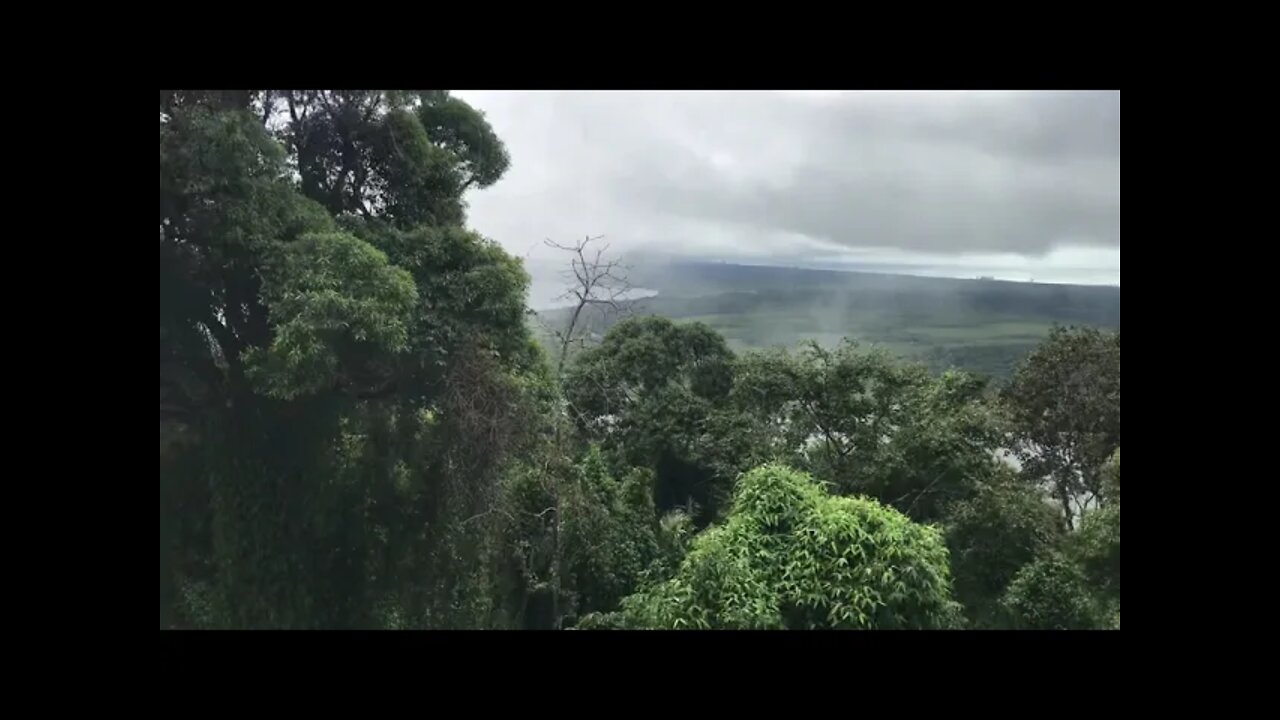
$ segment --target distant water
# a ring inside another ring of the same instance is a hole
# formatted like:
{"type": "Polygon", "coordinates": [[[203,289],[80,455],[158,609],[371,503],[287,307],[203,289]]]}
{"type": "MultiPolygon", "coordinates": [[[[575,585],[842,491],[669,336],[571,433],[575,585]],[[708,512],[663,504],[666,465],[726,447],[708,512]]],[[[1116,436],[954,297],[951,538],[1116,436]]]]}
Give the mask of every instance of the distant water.
{"type": "Polygon", "coordinates": [[[1058,267],[1042,264],[1032,267],[1018,268],[996,265],[942,265],[851,262],[802,263],[805,268],[910,275],[925,277],[964,279],[974,279],[981,278],[1011,282],[1035,282],[1051,284],[1120,286],[1119,269],[1076,267],[1058,267]]]}

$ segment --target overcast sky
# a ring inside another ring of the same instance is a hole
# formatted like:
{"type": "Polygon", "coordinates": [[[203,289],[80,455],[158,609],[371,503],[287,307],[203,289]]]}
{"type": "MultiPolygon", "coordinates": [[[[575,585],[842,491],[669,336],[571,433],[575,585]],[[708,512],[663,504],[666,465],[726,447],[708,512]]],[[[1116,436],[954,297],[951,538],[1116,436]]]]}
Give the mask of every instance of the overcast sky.
{"type": "Polygon", "coordinates": [[[636,256],[648,252],[691,254],[715,259],[807,265],[845,264],[927,274],[1120,284],[1120,97],[1118,92],[710,92],[456,91],[485,113],[512,155],[512,168],[495,186],[469,194],[471,225],[523,257],[548,236],[565,242],[589,234],[606,234],[615,248],[636,256]]]}

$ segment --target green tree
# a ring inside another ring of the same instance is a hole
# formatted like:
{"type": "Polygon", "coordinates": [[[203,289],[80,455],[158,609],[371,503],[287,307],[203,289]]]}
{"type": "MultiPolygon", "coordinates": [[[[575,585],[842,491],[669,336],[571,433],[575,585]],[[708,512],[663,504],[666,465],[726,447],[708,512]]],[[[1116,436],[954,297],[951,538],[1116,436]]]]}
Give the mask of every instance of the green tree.
{"type": "Polygon", "coordinates": [[[1011,619],[1014,627],[1020,629],[1055,630],[1102,629],[1107,623],[1096,598],[1090,591],[1087,581],[1079,566],[1061,554],[1053,554],[1032,562],[1022,568],[1014,577],[1002,602],[1011,619]]]}
{"type": "Polygon", "coordinates": [[[649,566],[670,550],[658,545],[660,531],[652,500],[652,474],[634,467],[620,476],[615,474],[598,446],[591,446],[574,463],[552,450],[544,450],[544,463],[518,465],[508,477],[506,515],[510,518],[506,541],[513,550],[509,560],[506,603],[514,624],[529,629],[570,628],[583,615],[614,610],[622,597],[633,591],[649,566]]]}
{"type": "Polygon", "coordinates": [[[488,622],[497,524],[486,512],[496,504],[499,468],[522,444],[541,411],[530,393],[545,365],[524,324],[523,296],[529,280],[520,265],[494,244],[463,229],[463,190],[496,182],[508,164],[506,153],[479,113],[444,92],[328,91],[161,92],[161,276],[162,576],[162,622],[243,627],[476,626],[488,622]]]}
{"type": "Polygon", "coordinates": [[[829,497],[809,476],[780,466],[768,465],[743,475],[736,489],[731,510],[724,523],[697,535],[675,576],[624,600],[621,612],[595,625],[631,628],[672,629],[872,629],[952,627],[957,621],[957,607],[951,600],[946,548],[936,528],[915,524],[901,514],[866,498],[829,497]]]}
{"type": "MultiPolygon", "coordinates": [[[[177,588],[201,588],[182,597],[219,595],[217,616],[237,625],[305,627],[344,621],[345,605],[328,601],[343,592],[329,562],[346,562],[324,526],[310,520],[334,507],[340,493],[328,481],[325,442],[336,430],[343,402],[333,393],[314,393],[284,403],[292,388],[326,379],[306,377],[306,371],[360,372],[364,363],[396,353],[414,290],[380,253],[353,237],[339,233],[324,210],[296,193],[288,182],[284,154],[251,113],[223,93],[162,93],[160,127],[161,423],[191,427],[200,444],[179,462],[161,470],[162,482],[179,486],[161,497],[183,498],[182,505],[162,507],[161,513],[183,512],[184,516],[162,525],[178,532],[178,539],[162,538],[162,547],[179,555],[163,565],[181,577],[166,582],[177,588]],[[342,256],[356,263],[352,276],[327,274],[324,264],[342,256]],[[355,346],[364,357],[345,361],[341,355],[355,346]],[[276,329],[287,304],[292,303],[285,329],[276,329]],[[285,358],[299,363],[279,362],[274,374],[266,366],[285,358]],[[279,288],[291,288],[298,293],[285,299],[279,288]]],[[[181,622],[182,611],[169,615],[181,622]]]]}
{"type": "Polygon", "coordinates": [[[732,406],[750,420],[740,420],[737,434],[760,453],[787,458],[843,494],[867,494],[920,520],[938,521],[946,504],[967,497],[977,483],[991,477],[1000,467],[994,456],[1000,435],[983,400],[984,382],[973,376],[952,371],[932,378],[922,366],[900,362],[883,351],[867,351],[848,340],[832,351],[811,343],[795,354],[781,350],[747,355],[740,361],[732,392],[732,406]]]}
{"type": "Polygon", "coordinates": [[[1120,507],[1118,499],[1119,450],[1106,468],[1106,486],[1115,490],[1106,494],[1102,505],[1085,513],[1077,529],[1067,537],[1063,549],[1045,554],[1021,568],[1010,584],[1001,603],[1014,627],[1034,629],[1088,629],[1119,628],[1120,602],[1120,507]]]}
{"type": "Polygon", "coordinates": [[[651,468],[655,474],[655,501],[659,511],[692,505],[703,524],[716,515],[726,488],[700,454],[699,441],[710,413],[728,394],[732,381],[732,354],[721,336],[700,323],[678,324],[664,318],[650,316],[625,319],[610,329],[599,346],[583,351],[565,375],[564,394],[581,435],[599,441],[630,465],[651,468]]]}
{"type": "Polygon", "coordinates": [[[1120,335],[1089,328],[1054,328],[1047,339],[1020,363],[1001,395],[1009,412],[1011,441],[1028,477],[1047,483],[1061,506],[1065,525],[1072,529],[1078,516],[1101,497],[1103,466],[1120,445],[1120,335]]]}
{"type": "Polygon", "coordinates": [[[1079,563],[1086,578],[1102,601],[1114,609],[1114,613],[1118,617],[1120,601],[1120,514],[1119,491],[1119,449],[1104,472],[1104,502],[1102,506],[1085,514],[1078,530],[1073,536],[1071,549],[1074,559],[1079,563]]]}
{"type": "Polygon", "coordinates": [[[461,225],[464,219],[463,193],[472,186],[485,187],[499,180],[509,165],[509,155],[480,112],[445,91],[302,90],[270,92],[264,96],[264,118],[281,106],[288,114],[287,124],[280,134],[294,155],[303,194],[324,204],[335,215],[356,215],[371,219],[380,219],[400,227],[461,225]]]}
{"type": "Polygon", "coordinates": [[[974,495],[949,507],[945,521],[946,538],[949,549],[957,599],[962,602],[973,625],[979,627],[998,627],[1004,624],[999,603],[1014,576],[1022,567],[1060,547],[1064,538],[1056,513],[1042,493],[1003,476],[999,481],[981,484],[974,495]]]}

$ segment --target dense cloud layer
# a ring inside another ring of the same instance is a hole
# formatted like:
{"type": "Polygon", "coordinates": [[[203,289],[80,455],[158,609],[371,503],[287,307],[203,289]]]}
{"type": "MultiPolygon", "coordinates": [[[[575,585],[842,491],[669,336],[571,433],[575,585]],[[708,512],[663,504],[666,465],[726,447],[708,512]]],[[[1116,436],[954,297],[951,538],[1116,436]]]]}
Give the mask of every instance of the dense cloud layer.
{"type": "Polygon", "coordinates": [[[894,259],[910,263],[912,256],[1026,256],[1031,262],[1061,248],[1084,248],[1119,275],[1120,211],[1120,100],[1118,92],[483,92],[457,93],[485,111],[512,153],[513,169],[499,184],[470,196],[472,224],[522,255],[546,236],[562,239],[604,233],[625,250],[696,253],[730,259],[807,260],[848,257],[867,248],[886,249],[894,259]]]}

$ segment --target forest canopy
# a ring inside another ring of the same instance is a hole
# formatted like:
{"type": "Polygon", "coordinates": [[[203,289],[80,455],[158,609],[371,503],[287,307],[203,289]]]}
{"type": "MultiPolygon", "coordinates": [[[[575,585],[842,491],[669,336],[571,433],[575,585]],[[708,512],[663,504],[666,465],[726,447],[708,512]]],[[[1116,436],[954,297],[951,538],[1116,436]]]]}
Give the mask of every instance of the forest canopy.
{"type": "Polygon", "coordinates": [[[619,312],[600,336],[569,323],[555,348],[541,344],[527,302],[529,275],[499,244],[467,228],[465,193],[500,182],[512,159],[482,112],[446,91],[160,91],[160,625],[162,629],[804,629],[1119,628],[1119,331],[1059,326],[999,383],[954,368],[937,371],[855,342],[736,352],[708,325],[658,316],[627,317],[627,305],[580,288],[579,301],[619,312]]]}

